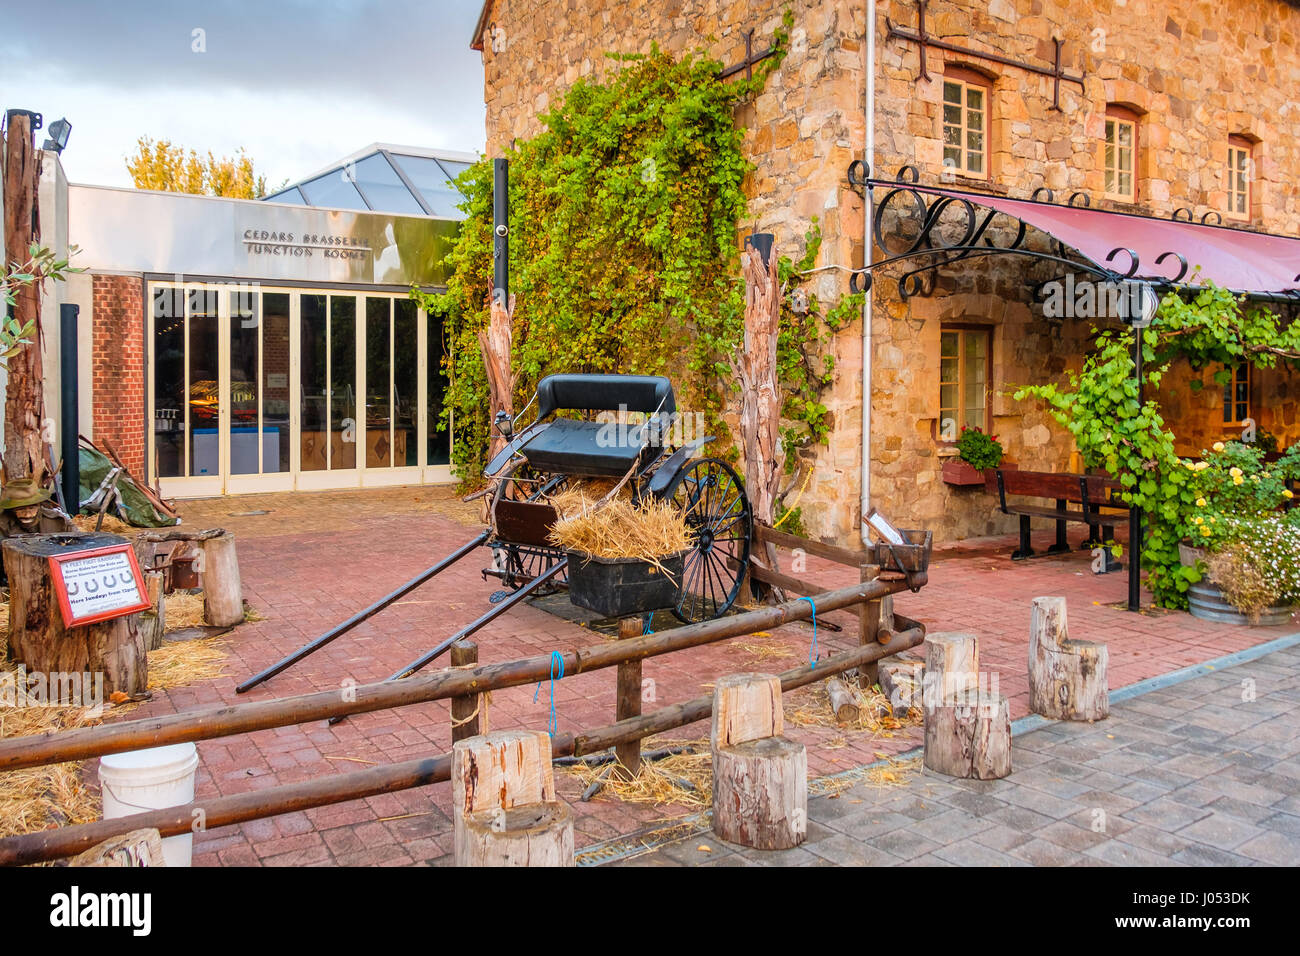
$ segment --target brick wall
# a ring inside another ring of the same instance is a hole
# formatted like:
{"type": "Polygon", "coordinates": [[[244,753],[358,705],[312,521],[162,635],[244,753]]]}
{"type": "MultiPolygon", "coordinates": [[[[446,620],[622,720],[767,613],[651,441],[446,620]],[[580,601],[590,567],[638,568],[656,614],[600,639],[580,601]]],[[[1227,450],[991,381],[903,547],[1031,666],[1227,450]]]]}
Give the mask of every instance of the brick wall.
{"type": "Polygon", "coordinates": [[[146,405],[143,311],[140,276],[93,275],[93,337],[92,384],[94,436],[97,442],[109,441],[130,471],[139,478],[144,476],[146,405]]]}

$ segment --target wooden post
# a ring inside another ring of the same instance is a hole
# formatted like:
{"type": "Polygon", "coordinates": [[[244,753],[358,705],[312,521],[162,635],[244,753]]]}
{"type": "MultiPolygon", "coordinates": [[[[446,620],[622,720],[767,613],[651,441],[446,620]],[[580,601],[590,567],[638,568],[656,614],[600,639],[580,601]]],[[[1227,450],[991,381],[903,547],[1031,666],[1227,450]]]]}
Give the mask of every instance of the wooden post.
{"type": "Polygon", "coordinates": [[[1028,665],[1031,711],[1056,720],[1096,721],[1108,717],[1108,649],[1105,643],[1069,639],[1065,597],[1038,597],[1033,600],[1028,665]]]}
{"type": "Polygon", "coordinates": [[[236,551],[235,536],[232,532],[224,532],[216,536],[204,539],[201,544],[205,621],[211,626],[232,626],[242,623],[244,619],[241,581],[236,551]]]}
{"type": "Polygon", "coordinates": [[[164,575],[161,571],[149,571],[144,573],[148,597],[152,605],[151,609],[141,612],[141,628],[144,636],[146,651],[152,651],[159,649],[163,643],[165,632],[165,610],[164,575]]]}
{"type": "Polygon", "coordinates": [[[1011,728],[1008,702],[1006,696],[983,691],[973,691],[960,702],[927,705],[925,712],[924,767],[957,778],[998,779],[1011,773],[1011,728]]]}
{"type": "MultiPolygon", "coordinates": [[[[777,377],[777,348],[779,332],[781,294],[778,273],[778,252],[774,245],[765,264],[759,251],[751,247],[741,253],[741,265],[745,283],[744,343],[736,368],[741,387],[739,428],[744,456],[745,482],[755,521],[770,526],[773,522],[782,462],[780,451],[780,389],[777,377]]],[[[764,555],[772,570],[777,570],[775,545],[767,543],[764,555]]]]}
{"type": "Polygon", "coordinates": [[[934,632],[925,637],[926,656],[925,669],[925,704],[928,709],[937,704],[946,704],[963,698],[967,692],[977,690],[979,665],[977,638],[973,634],[957,632],[934,632]]]}
{"type": "Polygon", "coordinates": [[[713,765],[713,829],[721,839],[760,849],[788,849],[804,841],[807,831],[807,748],[780,736],[784,723],[780,679],[777,675],[753,674],[726,675],[715,684],[711,734],[713,765]]]}
{"type": "MultiPolygon", "coordinates": [[[[617,664],[617,686],[616,721],[640,716],[642,712],[641,703],[642,679],[643,670],[642,661],[638,660],[617,664]]],[[[639,773],[641,765],[641,742],[639,739],[615,746],[616,758],[628,777],[634,777],[639,773]]],[[[643,627],[639,617],[627,617],[619,621],[619,640],[632,639],[642,635],[643,627]]]]}
{"type": "MultiPolygon", "coordinates": [[[[54,675],[81,675],[82,698],[90,692],[83,685],[88,678],[93,682],[102,675],[104,698],[119,691],[133,698],[144,693],[147,686],[146,648],[139,613],[66,629],[50,573],[48,535],[27,535],[3,541],[3,558],[10,584],[9,642],[11,658],[24,664],[29,672],[47,675],[50,698],[62,697],[65,690],[72,694],[72,686],[61,677],[54,687],[54,675]]],[[[103,533],[82,534],[87,548],[127,543],[125,538],[103,533]]],[[[93,703],[85,700],[71,703],[93,703]]]]}
{"type": "Polygon", "coordinates": [[[546,732],[522,731],[503,731],[461,740],[453,744],[452,765],[453,836],[455,859],[458,866],[502,864],[517,865],[573,865],[572,819],[561,804],[556,803],[550,737],[546,732]]]}
{"type": "Polygon", "coordinates": [[[723,676],[715,684],[711,729],[711,747],[715,751],[749,741],[781,735],[784,729],[781,682],[774,674],[742,673],[723,676]]]}
{"type": "MultiPolygon", "coordinates": [[[[882,604],[880,600],[872,600],[859,605],[859,646],[877,643],[881,633],[882,604]]],[[[858,676],[858,687],[864,690],[869,690],[879,682],[878,664],[873,662],[859,669],[858,676]]],[[[877,565],[863,564],[860,568],[860,581],[864,583],[875,580],[880,575],[880,569],[877,565]]]]}
{"type": "MultiPolygon", "coordinates": [[[[41,281],[35,281],[17,286],[14,314],[20,324],[30,320],[36,324],[29,344],[7,359],[7,382],[5,399],[3,464],[7,478],[11,480],[32,476],[44,458],[44,443],[41,436],[44,414],[43,368],[42,364],[41,281]]],[[[38,203],[41,156],[35,149],[31,115],[16,109],[8,114],[3,167],[4,263],[21,265],[29,261],[31,244],[40,242],[38,203]]]]}
{"type": "Polygon", "coordinates": [[[70,867],[166,867],[160,833],[157,829],[146,828],[132,831],[105,841],[83,852],[69,861],[70,867]]]}
{"type": "MultiPolygon", "coordinates": [[[[483,712],[484,694],[471,694],[462,696],[453,697],[451,701],[451,735],[453,743],[481,734],[480,727],[486,728],[485,714],[483,712]]],[[[478,651],[477,644],[470,640],[461,640],[452,644],[450,651],[450,662],[453,667],[474,666],[478,661],[478,651]]]]}

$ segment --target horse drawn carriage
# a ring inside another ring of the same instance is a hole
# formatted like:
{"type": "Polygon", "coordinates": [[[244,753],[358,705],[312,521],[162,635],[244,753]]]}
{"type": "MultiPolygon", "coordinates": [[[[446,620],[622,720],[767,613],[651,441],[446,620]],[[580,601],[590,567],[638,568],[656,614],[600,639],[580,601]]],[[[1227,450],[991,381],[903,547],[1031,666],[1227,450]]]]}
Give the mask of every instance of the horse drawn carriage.
{"type": "Polygon", "coordinates": [[[693,623],[721,616],[736,602],[748,570],[755,523],[742,481],[730,463],[715,457],[696,457],[713,436],[702,436],[672,444],[679,434],[676,403],[670,379],[659,376],[559,374],[543,378],[525,409],[512,418],[500,413],[493,425],[506,444],[484,469],[488,484],[487,529],[406,584],[237,687],[242,693],[308,656],[484,545],[492,548],[493,562],[483,573],[503,582],[488,611],[394,674],[389,680],[411,675],[525,598],[568,587],[570,557],[550,540],[549,532],[559,516],[550,500],[572,482],[610,478],[627,487],[634,501],[660,501],[682,511],[690,537],[671,610],[681,621],[693,623]],[[518,425],[531,410],[532,418],[525,427],[518,425]]]}

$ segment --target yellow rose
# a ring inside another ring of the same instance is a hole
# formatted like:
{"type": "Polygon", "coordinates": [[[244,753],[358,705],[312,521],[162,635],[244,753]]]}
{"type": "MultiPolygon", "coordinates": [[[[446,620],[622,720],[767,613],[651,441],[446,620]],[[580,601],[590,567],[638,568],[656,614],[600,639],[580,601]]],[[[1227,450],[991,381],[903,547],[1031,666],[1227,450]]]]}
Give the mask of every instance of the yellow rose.
{"type": "Polygon", "coordinates": [[[1208,467],[1208,463],[1204,461],[1199,461],[1201,462],[1196,463],[1195,468],[1196,471],[1202,470],[1208,467]]]}
{"type": "Polygon", "coordinates": [[[1233,485],[1241,485],[1244,483],[1244,479],[1239,475],[1233,477],[1233,485]]]}
{"type": "Polygon", "coordinates": [[[1217,522],[1217,518],[1216,517],[1212,515],[1209,519],[1211,523],[1215,523],[1217,522]]]}
{"type": "Polygon", "coordinates": [[[1195,524],[1200,525],[1204,524],[1204,519],[1200,516],[1196,516],[1193,520],[1195,524]]]}
{"type": "Polygon", "coordinates": [[[1239,477],[1243,474],[1242,470],[1238,467],[1233,466],[1228,473],[1235,478],[1239,477]]]}
{"type": "Polygon", "coordinates": [[[1207,526],[1201,528],[1201,532],[1203,536],[1211,536],[1211,529],[1207,526]]]}
{"type": "Polygon", "coordinates": [[[1206,507],[1207,501],[1203,497],[1196,500],[1196,506],[1201,508],[1206,507]]]}
{"type": "Polygon", "coordinates": [[[1292,491],[1288,489],[1283,489],[1283,497],[1287,499],[1292,499],[1294,496],[1292,491]]]}
{"type": "Polygon", "coordinates": [[[1260,480],[1260,476],[1256,475],[1252,475],[1250,479],[1254,482],[1259,482],[1260,480]]]}
{"type": "Polygon", "coordinates": [[[1224,443],[1220,441],[1221,442],[1215,442],[1212,446],[1212,450],[1216,452],[1222,452],[1225,447],[1224,443]]]}
{"type": "Polygon", "coordinates": [[[1189,461],[1182,462],[1186,468],[1190,470],[1195,470],[1195,465],[1189,461]]]}

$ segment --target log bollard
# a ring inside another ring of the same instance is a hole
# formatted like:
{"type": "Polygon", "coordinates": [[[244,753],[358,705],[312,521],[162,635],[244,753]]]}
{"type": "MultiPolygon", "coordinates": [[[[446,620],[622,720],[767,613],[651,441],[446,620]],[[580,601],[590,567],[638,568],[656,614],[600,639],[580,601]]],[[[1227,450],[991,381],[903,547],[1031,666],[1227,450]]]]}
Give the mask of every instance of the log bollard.
{"type": "Polygon", "coordinates": [[[1028,662],[1031,711],[1056,720],[1094,721],[1105,719],[1109,714],[1107,669],[1108,649],[1105,643],[1069,639],[1065,597],[1038,597],[1033,600],[1028,662]]]}
{"type": "Polygon", "coordinates": [[[460,740],[453,745],[452,769],[454,858],[457,866],[575,866],[572,816],[565,804],[556,801],[549,734],[539,731],[502,731],[460,740]]]}
{"type": "Polygon", "coordinates": [[[1005,696],[979,687],[978,642],[973,633],[939,632],[926,636],[926,659],[924,677],[924,767],[934,771],[958,778],[999,779],[1011,773],[1011,736],[1009,704],[1005,696]]]}
{"type": "Polygon", "coordinates": [[[244,621],[241,580],[236,551],[235,535],[229,531],[204,539],[201,543],[205,623],[212,626],[235,626],[244,621]]]}
{"type": "Polygon", "coordinates": [[[787,849],[801,844],[807,835],[807,748],[782,737],[784,721],[779,677],[761,674],[738,674],[721,678],[715,687],[711,737],[713,764],[713,829],[721,839],[759,849],[787,849]]]}

